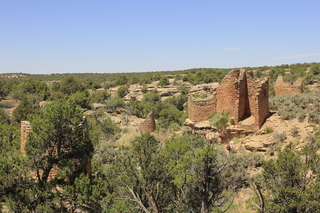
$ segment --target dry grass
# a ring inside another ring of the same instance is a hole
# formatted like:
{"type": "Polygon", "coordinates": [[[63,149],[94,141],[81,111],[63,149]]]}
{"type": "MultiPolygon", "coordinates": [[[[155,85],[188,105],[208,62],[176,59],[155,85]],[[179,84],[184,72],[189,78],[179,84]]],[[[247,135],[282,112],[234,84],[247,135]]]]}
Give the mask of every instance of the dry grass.
{"type": "Polygon", "coordinates": [[[141,133],[134,128],[128,128],[127,133],[122,135],[121,136],[115,143],[115,147],[119,147],[124,146],[130,147],[132,145],[131,142],[131,141],[135,139],[135,137],[140,135],[141,133]]]}

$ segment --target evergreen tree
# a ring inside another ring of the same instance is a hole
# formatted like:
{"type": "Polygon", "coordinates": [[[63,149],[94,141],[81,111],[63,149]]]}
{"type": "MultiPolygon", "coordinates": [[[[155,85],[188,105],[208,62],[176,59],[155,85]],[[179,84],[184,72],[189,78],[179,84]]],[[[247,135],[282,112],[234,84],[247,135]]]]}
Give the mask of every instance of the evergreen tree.
{"type": "Polygon", "coordinates": [[[291,142],[283,151],[280,151],[277,160],[272,159],[263,163],[263,169],[264,167],[263,175],[268,191],[266,207],[268,212],[320,212],[320,204],[319,200],[320,196],[320,183],[319,179],[320,169],[320,159],[315,150],[312,149],[308,146],[303,147],[301,151],[295,151],[291,142]]]}

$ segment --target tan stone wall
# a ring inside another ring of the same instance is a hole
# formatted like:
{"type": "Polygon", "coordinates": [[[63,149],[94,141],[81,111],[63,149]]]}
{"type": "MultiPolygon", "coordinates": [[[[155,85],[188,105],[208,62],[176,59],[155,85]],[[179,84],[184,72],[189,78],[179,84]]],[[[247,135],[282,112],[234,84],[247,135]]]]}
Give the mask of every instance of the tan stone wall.
{"type": "Polygon", "coordinates": [[[265,121],[269,114],[268,95],[269,88],[268,83],[268,78],[261,79],[257,80],[255,80],[252,78],[248,78],[248,87],[250,103],[251,116],[253,116],[255,120],[255,127],[260,128],[265,121]]]}
{"type": "Polygon", "coordinates": [[[144,122],[140,124],[139,128],[142,132],[146,132],[150,131],[151,132],[156,130],[156,126],[154,114],[152,111],[147,117],[144,122]]]}
{"type": "Polygon", "coordinates": [[[189,94],[188,107],[189,119],[196,122],[207,120],[208,115],[213,112],[220,113],[229,112],[236,123],[250,117],[254,120],[253,124],[248,124],[256,128],[260,128],[269,114],[268,99],[268,78],[256,80],[253,77],[253,73],[244,69],[237,69],[230,72],[222,81],[220,85],[216,88],[216,92],[211,94],[212,98],[211,99],[197,100],[189,94]]]}
{"type": "Polygon", "coordinates": [[[258,89],[257,101],[258,101],[257,105],[258,109],[258,113],[259,117],[258,120],[258,126],[260,129],[262,125],[263,125],[270,113],[269,108],[268,96],[269,90],[269,83],[268,78],[266,78],[261,82],[260,83],[258,89]]]}
{"type": "Polygon", "coordinates": [[[238,84],[237,80],[239,77],[239,73],[237,70],[233,70],[227,75],[225,77],[217,89],[217,96],[216,94],[217,103],[216,112],[219,113],[227,112],[231,113],[231,117],[236,117],[238,113],[237,110],[239,102],[238,97],[237,90],[238,92],[238,84]]]}
{"type": "Polygon", "coordinates": [[[30,122],[28,121],[22,121],[21,124],[21,128],[20,145],[21,147],[20,148],[22,156],[26,156],[25,146],[27,139],[28,134],[31,129],[30,122]]]}
{"type": "Polygon", "coordinates": [[[286,82],[283,80],[283,76],[278,76],[278,77],[276,81],[274,86],[275,88],[275,93],[276,95],[283,94],[300,94],[303,92],[302,83],[302,78],[299,78],[293,85],[288,82],[286,82]]]}
{"type": "Polygon", "coordinates": [[[188,115],[189,119],[196,122],[206,120],[208,119],[208,115],[212,114],[211,113],[216,111],[216,98],[212,95],[211,97],[204,99],[198,99],[194,97],[192,96],[194,95],[189,95],[188,98],[188,115]]]}
{"type": "Polygon", "coordinates": [[[55,165],[57,164],[53,165],[52,169],[51,169],[48,177],[48,181],[55,179],[57,175],[57,173],[59,169],[57,165],[55,165]]]}

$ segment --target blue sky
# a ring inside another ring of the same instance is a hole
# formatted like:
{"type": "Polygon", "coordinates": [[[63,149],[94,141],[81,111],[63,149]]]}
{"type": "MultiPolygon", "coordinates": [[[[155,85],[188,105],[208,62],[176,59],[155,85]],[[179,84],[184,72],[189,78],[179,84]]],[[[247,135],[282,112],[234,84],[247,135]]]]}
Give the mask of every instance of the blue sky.
{"type": "Polygon", "coordinates": [[[312,62],[320,62],[320,0],[214,0],[105,0],[101,1],[93,0],[89,1],[79,0],[0,0],[0,73],[9,73],[18,72],[34,74],[67,73],[106,73],[178,70],[201,67],[214,68],[229,68],[249,66],[271,66],[285,64],[312,62]]]}

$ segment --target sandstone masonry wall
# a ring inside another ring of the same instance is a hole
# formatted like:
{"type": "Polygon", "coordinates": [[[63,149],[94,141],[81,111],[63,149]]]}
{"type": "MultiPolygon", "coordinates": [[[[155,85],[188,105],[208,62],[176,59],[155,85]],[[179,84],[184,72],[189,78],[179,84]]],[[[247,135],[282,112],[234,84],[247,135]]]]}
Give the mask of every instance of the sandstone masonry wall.
{"type": "Polygon", "coordinates": [[[256,99],[258,103],[256,104],[258,117],[256,120],[258,124],[259,128],[263,125],[269,115],[270,112],[269,109],[268,95],[269,91],[269,83],[268,78],[264,78],[258,85],[257,90],[257,94],[256,99]]]}
{"type": "Polygon", "coordinates": [[[208,119],[208,115],[216,111],[216,100],[215,96],[212,96],[208,98],[204,99],[198,99],[194,97],[191,95],[188,99],[188,115],[189,119],[196,122],[206,120],[208,119]]]}
{"type": "Polygon", "coordinates": [[[208,115],[213,112],[219,113],[229,112],[236,123],[237,123],[248,118],[254,123],[246,124],[256,128],[260,128],[269,114],[268,99],[268,78],[256,80],[253,77],[253,73],[244,69],[235,69],[225,76],[220,85],[216,87],[215,92],[211,93],[211,99],[195,100],[189,93],[188,102],[188,111],[190,120],[196,122],[207,120],[208,115]]]}
{"type": "Polygon", "coordinates": [[[152,111],[147,117],[144,122],[140,124],[139,129],[143,132],[148,132],[148,131],[152,132],[156,130],[156,126],[154,114],[152,111]]]}
{"type": "Polygon", "coordinates": [[[217,101],[217,105],[216,112],[220,114],[220,113],[227,112],[231,113],[231,116],[236,116],[237,113],[238,115],[237,108],[238,104],[239,106],[239,101],[237,98],[238,94],[237,93],[238,82],[235,80],[237,80],[239,76],[239,72],[236,71],[236,70],[232,70],[228,75],[227,74],[220,84],[217,89],[217,93],[216,97],[217,101]]]}
{"type": "Polygon", "coordinates": [[[28,134],[31,129],[30,122],[28,121],[22,121],[21,124],[21,129],[20,144],[20,148],[22,156],[26,156],[25,146],[27,139],[28,134]]]}
{"type": "Polygon", "coordinates": [[[275,93],[276,95],[283,94],[300,94],[303,92],[302,83],[302,78],[299,78],[293,85],[288,82],[286,82],[283,80],[283,76],[278,76],[278,77],[276,81],[274,86],[275,88],[275,93]]]}

